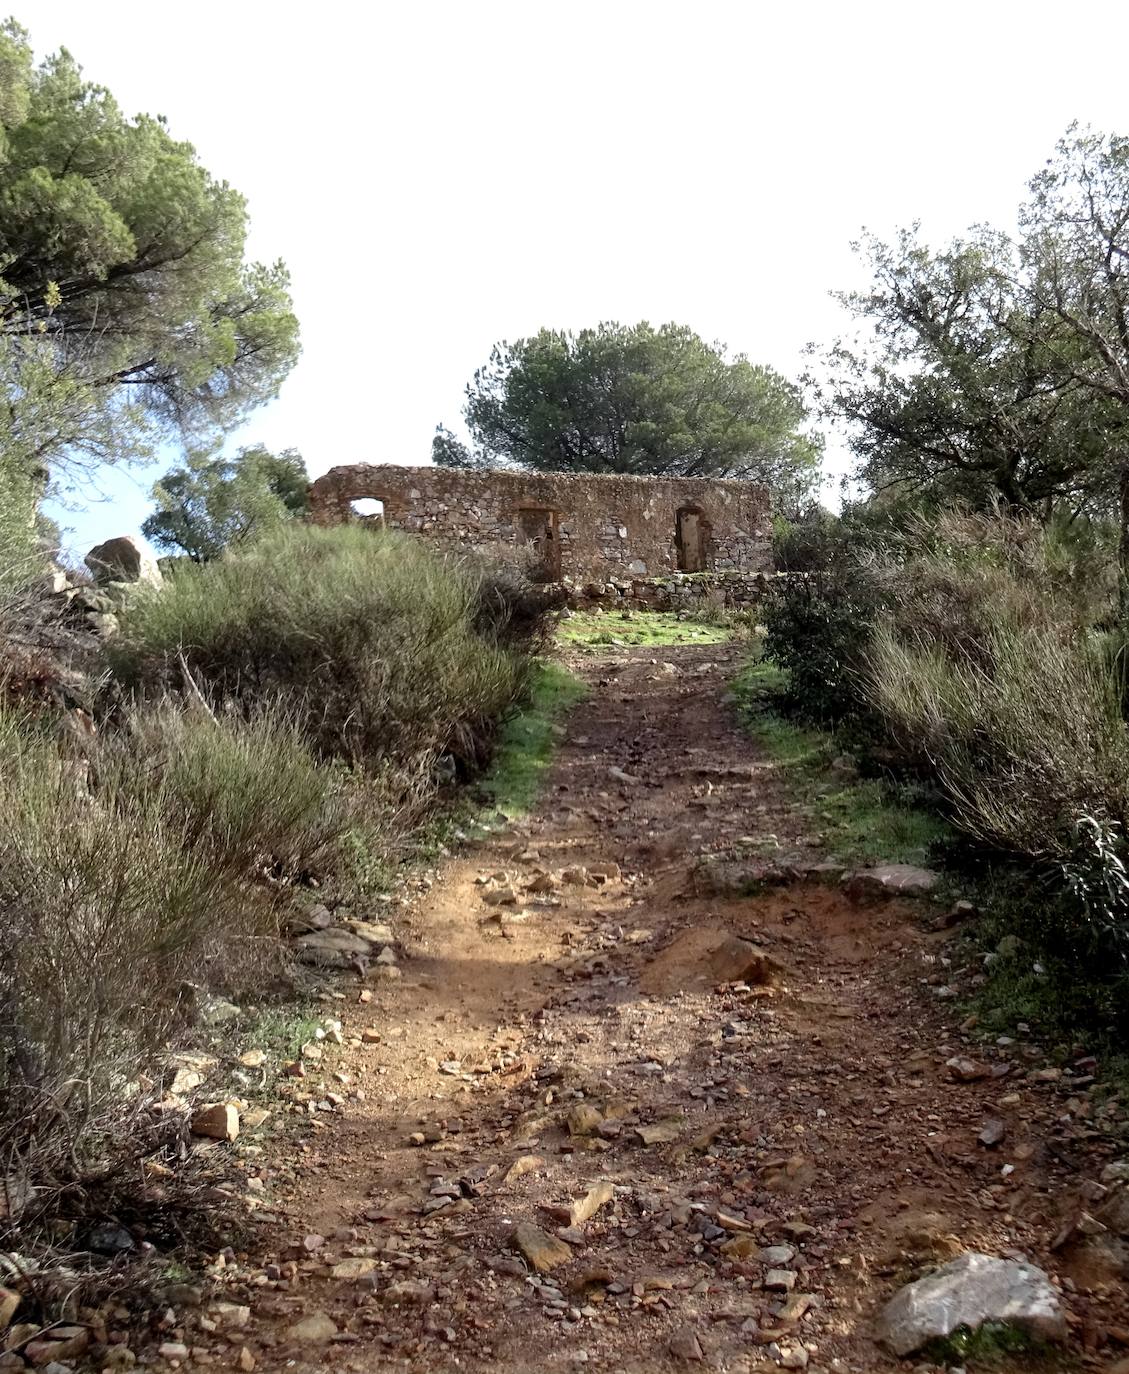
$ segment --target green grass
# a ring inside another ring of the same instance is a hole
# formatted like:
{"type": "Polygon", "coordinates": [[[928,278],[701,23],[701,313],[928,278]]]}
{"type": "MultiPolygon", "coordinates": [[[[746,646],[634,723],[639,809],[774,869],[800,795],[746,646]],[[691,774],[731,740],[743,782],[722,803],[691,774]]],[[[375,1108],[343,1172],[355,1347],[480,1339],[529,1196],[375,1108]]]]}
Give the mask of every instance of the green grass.
{"type": "Polygon", "coordinates": [[[479,785],[495,810],[510,818],[528,813],[537,801],[555,751],[557,736],[553,727],[587,695],[586,685],[560,665],[541,662],[534,670],[530,693],[526,706],[503,726],[492,764],[479,785]]]}
{"type": "Polygon", "coordinates": [[[1018,1354],[1035,1357],[1052,1353],[1048,1344],[1022,1330],[1004,1323],[989,1322],[974,1330],[961,1326],[947,1338],[934,1340],[927,1345],[922,1353],[936,1363],[955,1366],[974,1362],[977,1367],[991,1367],[1011,1362],[1011,1357],[1018,1354]]]}
{"type": "Polygon", "coordinates": [[[575,613],[560,623],[557,636],[561,643],[586,647],[627,646],[636,647],[694,644],[708,645],[728,642],[734,635],[734,626],[727,623],[712,623],[700,618],[682,617],[672,612],[644,611],[587,611],[575,613]]]}
{"type": "Polygon", "coordinates": [[[890,788],[875,780],[843,780],[830,765],[842,751],[831,733],[795,723],[776,710],[775,702],[784,683],[784,674],[773,664],[757,658],[745,666],[732,685],[732,695],[744,723],[779,768],[800,799],[814,812],[813,826],[825,835],[828,849],[846,862],[861,864],[884,862],[925,863],[932,845],[948,834],[946,824],[933,813],[905,804],[890,788]]]}

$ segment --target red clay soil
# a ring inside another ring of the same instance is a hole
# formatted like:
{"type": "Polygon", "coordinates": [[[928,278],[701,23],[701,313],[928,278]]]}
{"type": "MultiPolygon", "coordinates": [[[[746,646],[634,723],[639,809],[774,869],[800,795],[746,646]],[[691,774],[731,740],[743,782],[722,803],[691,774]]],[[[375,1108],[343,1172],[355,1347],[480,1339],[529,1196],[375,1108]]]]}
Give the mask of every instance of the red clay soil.
{"type": "MultiPolygon", "coordinates": [[[[269,1370],[659,1371],[668,1369],[862,1371],[906,1368],[872,1340],[874,1314],[898,1286],[967,1248],[1032,1260],[1053,1274],[1071,1318],[1071,1367],[1115,1368],[1129,1325],[1109,1254],[1055,1238],[1080,1213],[1114,1149],[1085,1065],[1059,1072],[1030,1041],[984,1045],[960,1029],[948,989],[950,936],[930,930],[937,909],[919,904],[852,905],[835,884],[799,883],[744,897],[699,896],[693,874],[700,855],[765,841],[821,859],[807,834],[814,824],[733,717],[724,688],[737,663],[731,647],[661,649],[670,670],[634,650],[583,665],[594,691],[573,716],[536,815],[449,861],[398,924],[401,977],[377,983],[368,1002],[352,974],[337,984],[345,1041],[295,1091],[312,1099],[341,1094],[297,1159],[280,1157],[281,1140],[246,1158],[261,1194],[282,1218],[270,1250],[219,1269],[226,1297],[253,1309],[245,1328],[197,1338],[217,1363],[269,1370]],[[732,936],[753,941],[779,970],[770,986],[735,982],[732,936]],[[957,1082],[946,1062],[962,1054],[983,1064],[986,1077],[957,1082]],[[552,1269],[539,1275],[515,1246],[531,1237],[552,1269]],[[977,1140],[988,1119],[1001,1121],[1004,1138],[992,1148],[977,1140]],[[581,1221],[571,1208],[586,1199],[594,1214],[581,1221]]],[[[1002,1368],[1035,1368],[1026,1356],[1002,1368]]]]}

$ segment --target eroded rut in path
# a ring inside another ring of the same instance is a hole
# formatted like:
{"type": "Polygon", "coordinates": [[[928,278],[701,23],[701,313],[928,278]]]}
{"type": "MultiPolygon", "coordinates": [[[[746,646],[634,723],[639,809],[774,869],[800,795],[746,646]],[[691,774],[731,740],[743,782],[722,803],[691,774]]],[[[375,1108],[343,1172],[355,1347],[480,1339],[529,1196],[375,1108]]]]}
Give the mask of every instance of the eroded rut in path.
{"type": "MultiPolygon", "coordinates": [[[[377,984],[372,1003],[344,984],[344,1047],[325,1067],[326,1086],[352,1098],[315,1133],[295,1169],[262,1160],[263,1189],[285,1219],[274,1251],[230,1270],[230,1297],[252,1303],[251,1324],[230,1339],[247,1367],[370,1370],[390,1363],[415,1370],[667,1369],[701,1361],[719,1370],[794,1368],[859,1371],[897,1366],[870,1339],[877,1304],[927,1265],[969,1248],[1024,1255],[1046,1265],[1077,1160],[1052,1148],[1066,1099],[1061,1081],[1030,1080],[1018,1046],[975,1049],[992,1064],[1022,1061],[1009,1078],[958,1084],[944,1065],[968,1048],[936,990],[946,936],[929,932],[921,910],[894,902],[856,908],[833,885],[802,881],[745,898],[704,894],[694,872],[700,855],[730,848],[762,853],[766,836],[819,862],[806,838],[816,827],[738,727],[724,696],[736,659],[727,647],[663,649],[668,668],[630,651],[587,668],[595,690],[573,716],[536,816],[448,863],[402,926],[402,978],[377,984]],[[986,1117],[1005,1121],[1005,1142],[991,1150],[977,1141],[986,1117]]],[[[1081,1333],[1114,1317],[1101,1292],[1066,1294],[1081,1333]]]]}

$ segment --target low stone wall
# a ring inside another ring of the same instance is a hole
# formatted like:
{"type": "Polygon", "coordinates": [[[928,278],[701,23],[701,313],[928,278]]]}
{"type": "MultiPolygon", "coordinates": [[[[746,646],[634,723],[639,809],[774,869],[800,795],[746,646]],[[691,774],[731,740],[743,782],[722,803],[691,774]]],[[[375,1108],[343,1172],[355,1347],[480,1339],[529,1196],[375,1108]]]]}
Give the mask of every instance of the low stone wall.
{"type": "Polygon", "coordinates": [[[779,581],[796,575],[770,572],[730,572],[674,574],[662,578],[576,582],[566,582],[567,605],[574,610],[594,605],[618,606],[665,611],[691,610],[707,605],[736,609],[755,607],[763,602],[779,581]]]}
{"type": "Polygon", "coordinates": [[[418,533],[444,546],[495,554],[523,563],[547,580],[649,578],[687,568],[757,572],[771,566],[771,539],[768,492],[762,485],[745,481],[586,474],[546,474],[417,467],[355,465],[334,468],[311,484],[309,495],[310,519],[323,525],[357,519],[351,503],[364,498],[383,503],[382,523],[390,528],[418,533]]]}

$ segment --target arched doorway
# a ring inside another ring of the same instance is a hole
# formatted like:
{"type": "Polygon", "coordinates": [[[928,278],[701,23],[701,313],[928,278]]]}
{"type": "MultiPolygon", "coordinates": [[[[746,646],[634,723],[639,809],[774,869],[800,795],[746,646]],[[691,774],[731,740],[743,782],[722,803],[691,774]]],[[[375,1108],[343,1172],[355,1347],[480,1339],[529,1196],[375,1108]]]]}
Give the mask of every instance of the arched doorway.
{"type": "Polygon", "coordinates": [[[707,570],[709,562],[709,526],[700,507],[692,504],[679,509],[676,518],[676,544],[678,569],[685,572],[697,572],[707,570]]]}

